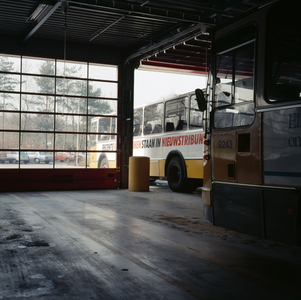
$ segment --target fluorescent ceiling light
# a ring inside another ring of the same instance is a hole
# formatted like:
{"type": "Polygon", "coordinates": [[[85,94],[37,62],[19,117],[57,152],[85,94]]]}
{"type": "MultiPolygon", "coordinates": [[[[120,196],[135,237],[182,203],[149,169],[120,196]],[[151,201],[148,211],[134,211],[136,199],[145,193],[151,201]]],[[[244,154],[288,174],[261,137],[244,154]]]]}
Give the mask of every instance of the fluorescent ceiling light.
{"type": "Polygon", "coordinates": [[[53,6],[52,5],[44,4],[39,4],[38,6],[28,19],[25,21],[30,22],[38,22],[50,11],[53,6]]]}

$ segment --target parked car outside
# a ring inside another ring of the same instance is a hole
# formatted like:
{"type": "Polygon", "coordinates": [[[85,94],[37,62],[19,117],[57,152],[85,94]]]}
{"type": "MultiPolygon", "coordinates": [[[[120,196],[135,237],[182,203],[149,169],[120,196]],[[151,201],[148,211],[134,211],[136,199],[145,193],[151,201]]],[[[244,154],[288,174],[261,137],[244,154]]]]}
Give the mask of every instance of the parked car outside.
{"type": "MultiPolygon", "coordinates": [[[[58,160],[62,162],[68,162],[66,163],[73,161],[77,160],[76,159],[76,153],[66,152],[59,152],[55,154],[55,160],[58,160]]],[[[82,158],[82,156],[80,155],[78,155],[78,163],[82,158]]]]}
{"type": "Polygon", "coordinates": [[[7,154],[4,152],[0,152],[0,163],[4,164],[7,158],[7,154]]]}
{"type": "MultiPolygon", "coordinates": [[[[19,152],[17,151],[10,151],[12,152],[7,152],[7,156],[5,160],[9,162],[10,163],[14,164],[19,162],[19,152]]],[[[26,152],[20,152],[20,162],[22,162],[26,164],[29,163],[29,158],[26,152]]]]}
{"type": "Polygon", "coordinates": [[[28,156],[29,156],[29,160],[37,164],[41,163],[39,162],[44,162],[46,164],[50,164],[48,163],[53,162],[53,155],[46,152],[27,152],[28,156]]]}

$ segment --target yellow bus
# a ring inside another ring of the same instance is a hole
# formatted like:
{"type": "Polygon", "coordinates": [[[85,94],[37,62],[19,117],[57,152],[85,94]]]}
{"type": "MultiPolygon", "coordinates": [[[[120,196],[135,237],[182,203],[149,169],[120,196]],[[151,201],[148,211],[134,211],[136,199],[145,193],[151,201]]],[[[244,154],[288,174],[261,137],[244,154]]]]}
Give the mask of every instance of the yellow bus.
{"type": "Polygon", "coordinates": [[[203,113],[199,110],[194,91],[190,92],[165,101],[158,102],[141,107],[137,107],[134,111],[133,134],[133,156],[146,156],[150,157],[150,178],[153,180],[161,178],[167,178],[169,186],[173,191],[177,192],[194,191],[198,186],[202,186],[203,170],[203,161],[202,157],[203,145],[203,113]]]}
{"type": "Polygon", "coordinates": [[[301,245],[301,71],[301,1],[275,1],[234,21],[221,28],[216,28],[213,33],[211,70],[209,80],[208,97],[203,96],[200,90],[196,91],[200,105],[206,116],[204,146],[204,181],[202,192],[205,217],[215,225],[238,231],[259,237],[295,245],[301,245]]]}
{"type": "Polygon", "coordinates": [[[90,135],[91,140],[89,145],[91,145],[90,150],[89,164],[90,168],[116,168],[116,135],[117,129],[116,124],[117,120],[116,117],[106,116],[101,117],[95,117],[91,119],[91,133],[102,133],[97,135],[90,135]]]}

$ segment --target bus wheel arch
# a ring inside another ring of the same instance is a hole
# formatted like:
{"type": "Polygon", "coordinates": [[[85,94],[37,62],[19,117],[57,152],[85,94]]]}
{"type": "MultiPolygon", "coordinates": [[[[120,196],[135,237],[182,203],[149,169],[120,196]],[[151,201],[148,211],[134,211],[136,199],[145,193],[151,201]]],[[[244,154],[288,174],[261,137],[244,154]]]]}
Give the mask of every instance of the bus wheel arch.
{"type": "Polygon", "coordinates": [[[99,156],[98,163],[98,168],[109,168],[109,162],[107,156],[104,154],[103,154],[99,156]]]}
{"type": "Polygon", "coordinates": [[[185,161],[182,155],[179,151],[173,151],[168,154],[168,155],[166,159],[165,168],[165,174],[167,178],[170,189],[176,192],[185,192],[186,188],[186,183],[187,173],[185,161]]]}

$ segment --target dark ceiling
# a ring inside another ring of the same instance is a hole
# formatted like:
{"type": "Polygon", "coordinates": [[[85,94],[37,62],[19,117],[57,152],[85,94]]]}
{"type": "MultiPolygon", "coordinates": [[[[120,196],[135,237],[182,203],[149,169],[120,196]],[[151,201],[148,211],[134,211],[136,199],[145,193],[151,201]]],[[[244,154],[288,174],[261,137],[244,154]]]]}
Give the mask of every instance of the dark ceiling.
{"type": "Polygon", "coordinates": [[[173,0],[94,0],[68,1],[0,0],[0,36],[3,47],[0,46],[0,51],[10,52],[9,48],[5,48],[6,41],[14,41],[19,52],[26,51],[26,45],[30,44],[31,40],[40,41],[41,48],[43,48],[42,41],[46,41],[53,47],[64,42],[65,32],[68,45],[81,45],[80,49],[105,48],[118,55],[121,60],[134,60],[138,67],[140,61],[145,65],[182,70],[199,73],[205,73],[210,61],[210,29],[240,15],[267,3],[272,1],[252,0],[187,0],[183,1],[173,0]],[[40,3],[47,4],[46,11],[33,22],[28,20],[40,3]]]}

